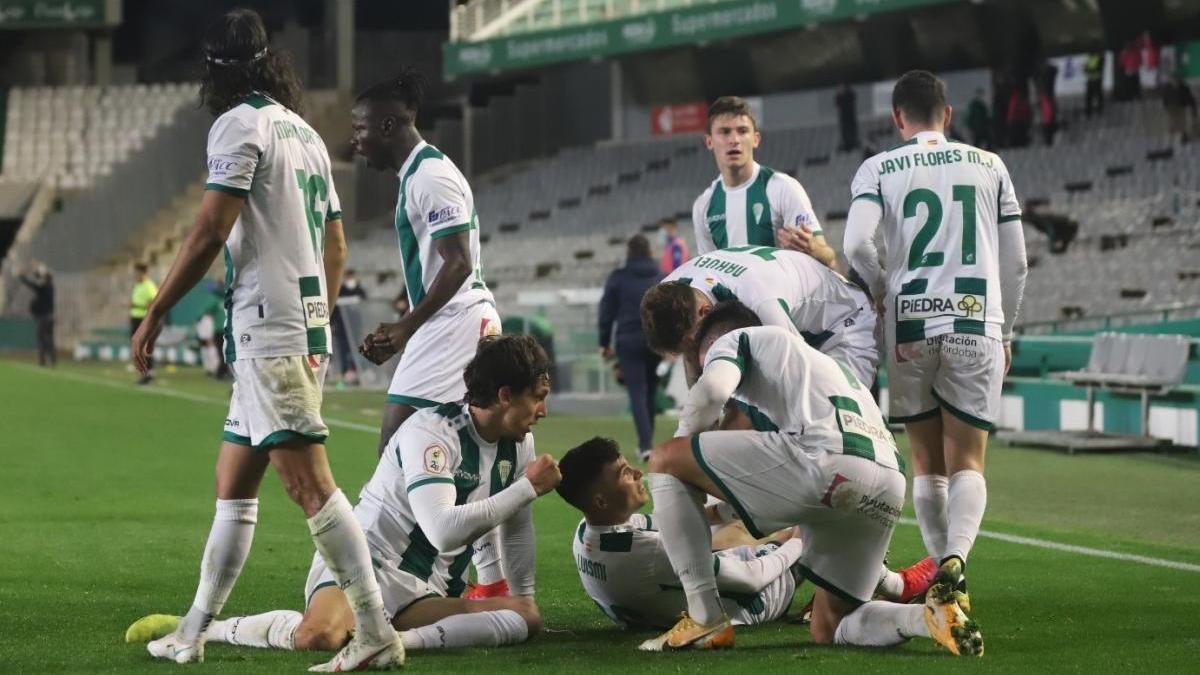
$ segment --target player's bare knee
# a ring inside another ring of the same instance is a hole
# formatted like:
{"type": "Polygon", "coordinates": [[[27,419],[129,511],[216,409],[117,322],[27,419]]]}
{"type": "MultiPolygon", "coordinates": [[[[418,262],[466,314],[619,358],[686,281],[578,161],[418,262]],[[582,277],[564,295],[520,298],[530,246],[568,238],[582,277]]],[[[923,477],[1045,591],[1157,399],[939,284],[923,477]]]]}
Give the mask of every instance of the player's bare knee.
{"type": "Polygon", "coordinates": [[[306,651],[333,651],[341,648],[349,638],[349,632],[336,627],[330,623],[315,621],[304,621],[297,627],[294,639],[295,650],[306,651]]]}
{"type": "Polygon", "coordinates": [[[646,469],[650,473],[662,473],[676,475],[679,469],[679,460],[680,452],[687,447],[688,439],[674,439],[654,448],[651,453],[646,469]]]}

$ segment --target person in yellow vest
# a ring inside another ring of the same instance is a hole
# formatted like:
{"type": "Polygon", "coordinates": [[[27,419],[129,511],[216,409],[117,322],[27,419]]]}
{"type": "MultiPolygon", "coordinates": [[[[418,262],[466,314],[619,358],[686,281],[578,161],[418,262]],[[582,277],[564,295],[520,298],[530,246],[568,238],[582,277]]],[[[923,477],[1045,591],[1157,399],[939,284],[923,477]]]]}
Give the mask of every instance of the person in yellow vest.
{"type": "MultiPolygon", "coordinates": [[[[134,264],[134,269],[136,281],[131,295],[130,308],[130,327],[131,335],[135,334],[148,312],[149,306],[158,294],[158,287],[148,274],[148,266],[144,263],[139,262],[134,264]]],[[[138,384],[147,384],[153,380],[152,368],[153,364],[152,358],[148,358],[150,369],[138,379],[138,384]]]]}

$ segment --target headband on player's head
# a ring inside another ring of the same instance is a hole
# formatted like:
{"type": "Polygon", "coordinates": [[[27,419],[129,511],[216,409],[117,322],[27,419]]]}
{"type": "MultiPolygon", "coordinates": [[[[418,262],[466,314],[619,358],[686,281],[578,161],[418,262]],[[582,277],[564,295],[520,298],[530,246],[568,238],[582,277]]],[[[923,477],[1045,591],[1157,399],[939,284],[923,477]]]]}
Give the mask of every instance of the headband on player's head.
{"type": "Polygon", "coordinates": [[[210,54],[206,54],[205,58],[209,63],[220,66],[246,65],[257,61],[265,57],[268,52],[268,48],[264,48],[247,59],[237,58],[224,58],[216,57],[210,54]]]}

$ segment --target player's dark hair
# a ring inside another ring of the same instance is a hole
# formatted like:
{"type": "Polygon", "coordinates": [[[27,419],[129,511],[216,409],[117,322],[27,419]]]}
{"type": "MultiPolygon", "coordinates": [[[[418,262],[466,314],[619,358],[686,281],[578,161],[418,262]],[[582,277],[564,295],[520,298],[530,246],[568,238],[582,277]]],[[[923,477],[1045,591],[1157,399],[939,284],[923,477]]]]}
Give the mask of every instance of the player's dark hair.
{"type": "Polygon", "coordinates": [[[233,9],[211,23],[203,39],[204,59],[200,93],[201,102],[216,116],[224,113],[255,92],[264,94],[297,114],[302,113],[302,85],[287,54],[269,50],[266,30],[261,18],[255,11],[248,9],[233,9]]]}
{"type": "Polygon", "coordinates": [[[702,318],[696,330],[694,341],[695,346],[702,344],[712,335],[718,336],[741,328],[761,326],[762,322],[756,314],[747,306],[736,300],[727,300],[716,304],[709,313],[702,318]]]}
{"type": "Polygon", "coordinates": [[[405,66],[397,75],[372,85],[359,94],[356,99],[356,103],[367,102],[385,102],[402,103],[411,113],[411,122],[415,122],[416,116],[423,105],[428,83],[427,79],[415,68],[405,66]]]}
{"type": "Polygon", "coordinates": [[[931,72],[923,70],[911,70],[901,76],[894,87],[892,97],[892,108],[902,111],[908,119],[921,124],[931,124],[947,105],[945,83],[931,72]]]}
{"type": "Polygon", "coordinates": [[[621,454],[617,442],[610,438],[594,437],[568,451],[559,461],[561,480],[556,490],[563,499],[576,508],[585,512],[604,467],[620,458],[621,454]]]}
{"type": "Polygon", "coordinates": [[[468,403],[480,407],[487,407],[497,403],[499,389],[507,386],[515,396],[531,391],[543,380],[549,381],[552,365],[550,359],[532,336],[521,334],[484,337],[479,341],[476,354],[463,372],[467,391],[466,398],[468,403]]]}
{"type": "Polygon", "coordinates": [[[711,135],[713,122],[716,118],[724,115],[745,116],[749,118],[753,129],[757,131],[757,121],[749,104],[746,100],[736,96],[722,96],[715,100],[708,108],[706,130],[711,135]]]}
{"type": "Polygon", "coordinates": [[[627,247],[627,258],[652,258],[650,242],[645,235],[639,233],[634,235],[628,240],[627,247]]]}
{"type": "Polygon", "coordinates": [[[683,349],[684,343],[694,324],[694,317],[696,306],[695,294],[688,283],[680,281],[674,281],[659,284],[648,290],[643,296],[640,308],[643,332],[648,346],[658,354],[680,353],[683,349]]]}
{"type": "Polygon", "coordinates": [[[133,267],[136,272],[141,273],[147,273],[149,269],[148,265],[143,262],[136,262],[133,267]]]}

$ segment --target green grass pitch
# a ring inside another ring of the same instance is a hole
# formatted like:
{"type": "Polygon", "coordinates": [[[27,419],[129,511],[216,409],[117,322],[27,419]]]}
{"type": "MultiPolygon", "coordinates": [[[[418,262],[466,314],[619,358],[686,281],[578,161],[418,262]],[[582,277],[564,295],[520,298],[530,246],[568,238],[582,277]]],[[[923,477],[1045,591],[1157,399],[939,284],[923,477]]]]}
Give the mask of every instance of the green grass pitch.
{"type": "MultiPolygon", "coordinates": [[[[123,644],[123,630],[134,619],[149,612],[181,612],[191,599],[213,508],[212,470],[227,399],[227,387],[187,371],[165,375],[153,386],[139,390],[121,364],[65,364],[51,373],[17,360],[0,364],[0,672],[169,672],[177,667],[150,660],[143,646],[123,644]]],[[[1200,573],[983,537],[977,543],[971,563],[971,592],[987,643],[986,658],[966,664],[921,641],[880,651],[816,646],[804,627],[786,623],[738,631],[738,648],[725,653],[641,654],[634,649],[641,636],[613,627],[581,591],[568,546],[578,515],[553,494],[537,501],[539,602],[549,631],[527,645],[502,649],[412,654],[407,669],[418,672],[854,672],[1195,672],[1200,641],[1200,573]]],[[[989,502],[985,530],[1197,565],[1200,559],[1200,462],[1190,458],[1153,456],[1075,457],[994,445],[988,458],[989,502]]],[[[299,607],[312,550],[304,522],[272,477],[267,477],[252,554],[225,614],[299,607]]],[[[380,393],[330,391],[325,401],[335,475],[352,499],[373,469],[380,393]]],[[[185,668],[190,672],[299,672],[324,656],[212,646],[203,665],[185,668]]],[[[626,419],[558,417],[552,414],[535,429],[539,449],[557,454],[592,434],[610,435],[632,448],[632,424],[626,419]]],[[[890,554],[894,563],[908,563],[923,554],[919,533],[913,524],[898,527],[890,554]]],[[[807,599],[812,586],[801,585],[795,607],[807,599]]]]}

